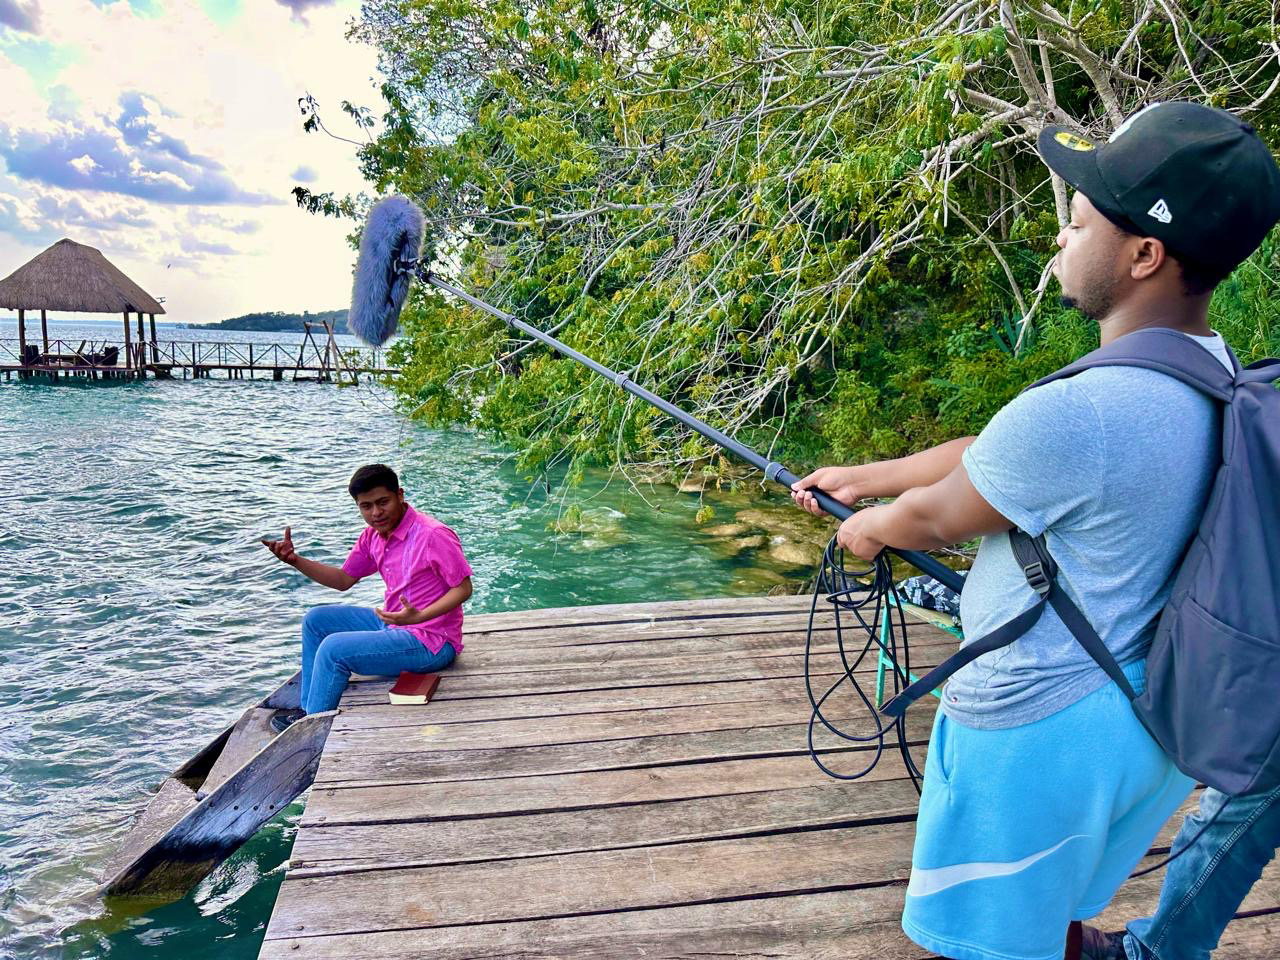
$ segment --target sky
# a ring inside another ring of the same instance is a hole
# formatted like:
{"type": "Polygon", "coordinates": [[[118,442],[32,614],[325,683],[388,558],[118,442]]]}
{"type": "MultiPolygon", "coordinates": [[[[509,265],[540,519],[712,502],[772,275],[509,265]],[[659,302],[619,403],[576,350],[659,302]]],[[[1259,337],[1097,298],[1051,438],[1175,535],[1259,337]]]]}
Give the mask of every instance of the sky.
{"type": "Polygon", "coordinates": [[[354,254],[345,239],[354,225],[299,210],[290,192],[295,185],[341,194],[363,190],[353,145],[303,130],[297,98],[309,93],[320,103],[326,124],[338,134],[362,138],[338,108],[343,99],[380,111],[375,50],[345,38],[348,23],[359,12],[354,0],[0,0],[0,279],[64,236],[97,248],[152,296],[164,299],[168,322],[202,323],[262,310],[319,311],[347,305],[354,254]]]}

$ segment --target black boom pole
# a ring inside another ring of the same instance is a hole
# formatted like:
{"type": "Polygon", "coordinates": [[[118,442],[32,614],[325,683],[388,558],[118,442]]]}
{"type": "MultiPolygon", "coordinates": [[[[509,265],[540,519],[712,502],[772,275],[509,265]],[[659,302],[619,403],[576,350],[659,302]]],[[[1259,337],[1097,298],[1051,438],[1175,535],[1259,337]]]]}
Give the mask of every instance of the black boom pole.
{"type": "MultiPolygon", "coordinates": [[[[542,331],[440,279],[428,270],[422,277],[430,284],[445,292],[455,296],[543,343],[565,356],[577,361],[631,394],[647,402],[712,442],[763,472],[768,479],[790,488],[799,478],[776,461],[769,461],[751,449],[635,383],[625,374],[616,372],[573,349],[542,331]]],[[[954,571],[927,554],[916,551],[887,548],[893,553],[958,594],[962,589],[963,579],[954,571]]],[[[856,511],[819,490],[810,489],[820,506],[828,513],[843,521],[856,511]]]]}

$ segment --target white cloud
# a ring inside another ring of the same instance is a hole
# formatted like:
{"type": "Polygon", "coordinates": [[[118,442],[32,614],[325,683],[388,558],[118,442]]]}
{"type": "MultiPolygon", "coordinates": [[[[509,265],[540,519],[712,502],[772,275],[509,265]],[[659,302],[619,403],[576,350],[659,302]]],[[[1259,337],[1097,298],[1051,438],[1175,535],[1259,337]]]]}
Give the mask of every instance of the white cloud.
{"type": "Polygon", "coordinates": [[[69,165],[82,175],[87,175],[100,166],[90,155],[86,153],[77,158],[68,161],[69,165]]]}
{"type": "Polygon", "coordinates": [[[33,79],[29,74],[6,56],[4,47],[0,45],[0,90],[4,90],[3,118],[11,124],[26,126],[48,122],[46,104],[33,79]]]}
{"type": "Polygon", "coordinates": [[[155,294],[165,296],[173,319],[199,322],[261,309],[330,309],[347,301],[352,252],[344,239],[354,225],[315,217],[297,209],[289,192],[304,172],[313,176],[315,190],[362,191],[353,146],[303,132],[296,99],[308,92],[334,109],[329,121],[338,125],[337,103],[344,98],[377,108],[374,50],[346,41],[346,22],[359,11],[356,1],[287,7],[273,0],[246,0],[241,15],[221,27],[194,0],[175,0],[142,17],[122,1],[99,7],[86,0],[40,0],[40,39],[67,53],[68,65],[38,83],[0,48],[0,89],[6,90],[0,122],[0,157],[11,151],[0,164],[0,277],[64,234],[99,247],[114,261],[154,276],[155,294]],[[63,180],[28,159],[37,155],[57,157],[63,180]]]}

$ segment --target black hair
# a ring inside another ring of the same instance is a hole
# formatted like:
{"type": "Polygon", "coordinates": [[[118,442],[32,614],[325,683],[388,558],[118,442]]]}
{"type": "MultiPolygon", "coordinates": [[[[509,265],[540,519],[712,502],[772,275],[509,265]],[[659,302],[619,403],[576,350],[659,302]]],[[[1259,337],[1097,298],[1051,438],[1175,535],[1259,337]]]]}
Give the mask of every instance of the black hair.
{"type": "MultiPolygon", "coordinates": [[[[1212,266],[1196,262],[1180,255],[1166,246],[1166,255],[1176,261],[1180,269],[1184,293],[1189,296],[1199,296],[1210,293],[1235,270],[1235,266],[1225,267],[1218,265],[1212,266]]],[[[1121,234],[1141,237],[1148,236],[1130,224],[1104,213],[1104,215],[1121,234]]]]}
{"type": "Polygon", "coordinates": [[[1212,292],[1215,288],[1233,272],[1234,267],[1211,266],[1193,263],[1182,259],[1173,254],[1181,270],[1183,286],[1186,293],[1191,296],[1198,296],[1212,292]]]}
{"type": "Polygon", "coordinates": [[[348,490],[353,499],[378,487],[384,487],[392,492],[398,492],[400,488],[398,476],[390,467],[380,464],[366,464],[358,468],[353,475],[348,486],[348,490]]]}

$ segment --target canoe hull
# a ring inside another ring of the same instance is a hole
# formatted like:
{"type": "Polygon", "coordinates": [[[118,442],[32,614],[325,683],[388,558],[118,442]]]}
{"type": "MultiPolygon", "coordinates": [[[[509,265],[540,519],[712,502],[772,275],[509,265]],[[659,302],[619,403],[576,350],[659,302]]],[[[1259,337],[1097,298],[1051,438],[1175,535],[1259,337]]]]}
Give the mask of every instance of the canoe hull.
{"type": "Polygon", "coordinates": [[[312,783],[335,711],[305,716],[277,736],[268,724],[275,710],[297,706],[297,675],[259,703],[247,709],[240,718],[166,779],[107,867],[100,892],[107,896],[180,896],[197,883],[312,783]]]}

